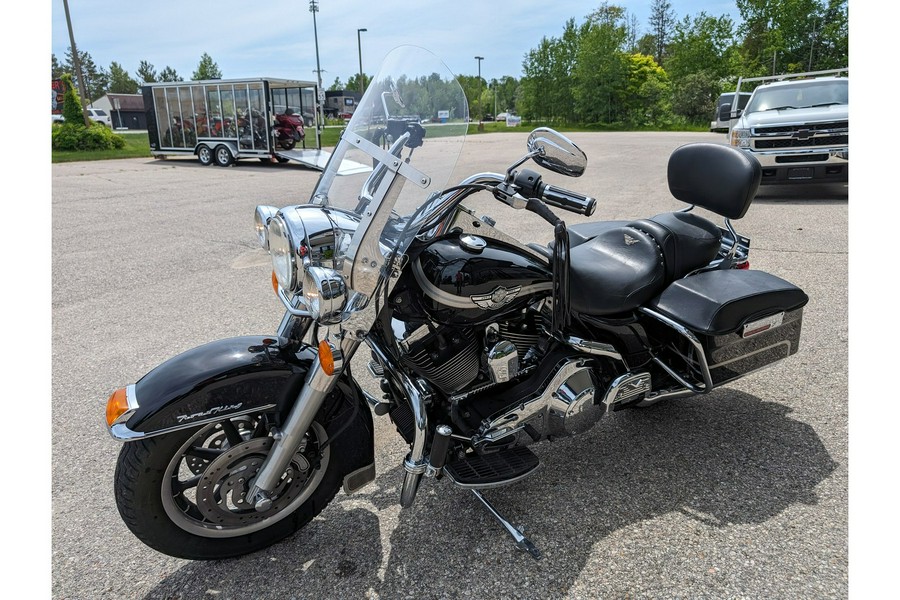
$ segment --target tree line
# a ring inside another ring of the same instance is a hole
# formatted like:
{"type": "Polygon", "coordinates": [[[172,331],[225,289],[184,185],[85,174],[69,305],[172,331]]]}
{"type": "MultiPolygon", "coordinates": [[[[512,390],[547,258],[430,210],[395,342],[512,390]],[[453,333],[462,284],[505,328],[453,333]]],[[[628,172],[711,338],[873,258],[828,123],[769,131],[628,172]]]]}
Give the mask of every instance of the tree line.
{"type": "Polygon", "coordinates": [[[523,58],[523,75],[515,94],[515,108],[526,118],[604,126],[662,127],[709,122],[718,95],[735,89],[736,78],[843,68],[848,67],[848,19],[847,0],[734,0],[743,21],[736,25],[729,16],[711,16],[704,11],[677,19],[669,0],[652,0],[647,31],[642,34],[635,17],[622,7],[605,2],[579,23],[570,18],[559,37],[546,37],[523,58]]]}
{"type": "MultiPolygon", "coordinates": [[[[734,0],[742,21],[736,23],[727,15],[713,16],[704,11],[678,18],[669,0],[649,0],[651,10],[646,29],[625,8],[605,1],[580,22],[570,17],[559,36],[545,37],[523,57],[521,77],[509,75],[489,81],[477,76],[461,75],[457,78],[466,95],[471,116],[476,119],[504,111],[514,111],[527,119],[563,123],[616,127],[675,127],[709,122],[717,96],[734,88],[737,78],[848,67],[848,0],[734,0]]],[[[89,102],[107,93],[136,93],[143,83],[184,80],[169,65],[158,72],[148,61],[142,61],[133,77],[115,61],[106,69],[97,66],[87,52],[79,52],[89,102]]],[[[191,80],[222,78],[221,70],[208,54],[203,54],[191,80]]],[[[54,79],[64,72],[74,72],[70,48],[62,64],[53,56],[54,79]]],[[[337,78],[330,89],[359,89],[359,74],[354,74],[345,84],[337,78]]],[[[363,84],[369,83],[369,76],[363,74],[363,84]]]]}
{"type": "MultiPolygon", "coordinates": [[[[79,50],[78,57],[84,79],[85,90],[84,99],[89,103],[109,93],[128,94],[139,94],[140,87],[147,83],[185,81],[171,66],[166,66],[159,72],[152,63],[142,59],[134,77],[116,61],[112,61],[108,69],[98,66],[88,52],[79,50]]],[[[207,53],[203,53],[196,68],[191,76],[192,80],[222,79],[222,73],[216,62],[207,53]]],[[[75,74],[74,57],[70,46],[66,52],[64,62],[60,62],[56,55],[52,53],[51,79],[61,79],[64,73],[75,74]]]]}

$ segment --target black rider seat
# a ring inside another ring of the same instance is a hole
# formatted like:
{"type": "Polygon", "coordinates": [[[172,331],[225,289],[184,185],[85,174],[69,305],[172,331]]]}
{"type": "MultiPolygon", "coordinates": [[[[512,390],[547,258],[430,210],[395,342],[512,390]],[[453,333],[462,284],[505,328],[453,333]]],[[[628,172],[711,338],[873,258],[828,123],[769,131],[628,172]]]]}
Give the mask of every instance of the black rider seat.
{"type": "MultiPolygon", "coordinates": [[[[716,258],[721,244],[721,230],[710,221],[692,212],[680,211],[660,214],[648,219],[577,224],[570,227],[570,301],[572,310],[593,316],[610,315],[632,310],[659,294],[669,284],[706,265],[716,258]]],[[[741,218],[747,211],[759,186],[761,168],[756,160],[729,146],[705,143],[682,146],[673,153],[668,166],[669,189],[676,198],[710,210],[729,219],[741,218]]]]}

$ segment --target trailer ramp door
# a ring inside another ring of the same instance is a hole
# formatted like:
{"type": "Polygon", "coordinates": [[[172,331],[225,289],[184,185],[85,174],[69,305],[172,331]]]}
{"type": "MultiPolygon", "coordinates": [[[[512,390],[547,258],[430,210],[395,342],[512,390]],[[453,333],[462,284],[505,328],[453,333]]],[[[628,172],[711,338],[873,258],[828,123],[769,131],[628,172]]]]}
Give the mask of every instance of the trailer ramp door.
{"type": "MultiPolygon", "coordinates": [[[[319,149],[302,149],[282,150],[280,149],[275,151],[276,156],[322,171],[324,171],[327,163],[331,156],[331,152],[319,149]]],[[[373,169],[369,166],[346,159],[345,158],[342,162],[339,173],[345,175],[369,172],[373,169]]]]}

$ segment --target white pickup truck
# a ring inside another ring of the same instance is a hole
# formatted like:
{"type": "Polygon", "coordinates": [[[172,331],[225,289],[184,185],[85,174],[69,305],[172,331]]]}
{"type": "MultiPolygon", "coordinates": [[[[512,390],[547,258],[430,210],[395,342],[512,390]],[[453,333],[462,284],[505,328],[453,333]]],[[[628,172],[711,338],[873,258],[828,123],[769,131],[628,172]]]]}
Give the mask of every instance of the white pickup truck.
{"type": "Polygon", "coordinates": [[[720,108],[719,119],[730,119],[728,138],[730,144],[756,157],[762,167],[764,184],[776,184],[806,182],[846,182],[848,178],[848,86],[847,69],[766,77],[739,79],[736,94],[743,82],[766,81],[756,88],[743,110],[732,111],[728,103],[720,108]]]}

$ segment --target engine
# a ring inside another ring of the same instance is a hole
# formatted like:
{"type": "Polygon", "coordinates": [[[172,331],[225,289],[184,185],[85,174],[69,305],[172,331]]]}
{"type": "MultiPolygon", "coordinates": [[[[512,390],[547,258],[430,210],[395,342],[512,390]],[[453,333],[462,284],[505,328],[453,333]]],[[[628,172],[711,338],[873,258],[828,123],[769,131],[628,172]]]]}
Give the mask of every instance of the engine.
{"type": "Polygon", "coordinates": [[[471,394],[513,380],[533,362],[540,336],[539,314],[527,309],[504,321],[477,328],[442,325],[427,321],[411,326],[404,324],[409,333],[397,338],[402,364],[421,376],[449,397],[471,394]]]}
{"type": "MultiPolygon", "coordinates": [[[[572,435],[588,429],[606,410],[595,402],[597,362],[564,345],[549,343],[544,332],[547,316],[540,309],[552,287],[552,274],[546,264],[518,248],[493,239],[455,233],[430,243],[414,255],[390,298],[391,310],[383,312],[382,328],[387,339],[393,339],[397,357],[403,368],[430,383],[441,406],[458,431],[476,440],[476,449],[486,452],[511,445],[523,445],[544,437],[572,435]]],[[[404,438],[411,440],[411,413],[403,403],[391,410],[391,416],[404,438]]]]}

